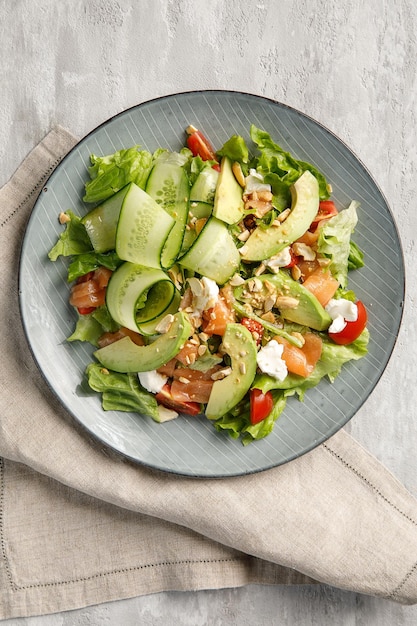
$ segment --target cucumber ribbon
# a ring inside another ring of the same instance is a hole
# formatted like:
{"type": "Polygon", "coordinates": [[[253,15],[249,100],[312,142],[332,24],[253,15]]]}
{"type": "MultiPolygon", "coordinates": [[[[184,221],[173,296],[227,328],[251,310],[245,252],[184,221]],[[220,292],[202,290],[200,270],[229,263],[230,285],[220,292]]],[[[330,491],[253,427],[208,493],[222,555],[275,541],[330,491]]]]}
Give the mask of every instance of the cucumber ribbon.
{"type": "Polygon", "coordinates": [[[121,325],[144,335],[154,335],[159,322],[168,314],[175,314],[178,310],[180,299],[180,293],[174,284],[163,270],[149,267],[125,261],[112,275],[107,288],[106,299],[107,307],[112,318],[121,325]]]}

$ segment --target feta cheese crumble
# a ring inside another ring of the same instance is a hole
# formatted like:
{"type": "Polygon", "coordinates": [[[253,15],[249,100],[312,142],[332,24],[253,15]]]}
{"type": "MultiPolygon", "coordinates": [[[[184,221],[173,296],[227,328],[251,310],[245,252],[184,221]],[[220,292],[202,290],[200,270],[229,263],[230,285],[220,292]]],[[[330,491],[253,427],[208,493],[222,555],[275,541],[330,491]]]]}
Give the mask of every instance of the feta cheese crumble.
{"type": "Polygon", "coordinates": [[[264,180],[263,176],[254,169],[250,169],[249,174],[245,179],[245,185],[244,194],[249,194],[255,191],[257,192],[262,191],[271,191],[271,186],[263,182],[264,180]]]}
{"type": "Polygon", "coordinates": [[[261,348],[257,354],[257,364],[262,372],[277,379],[277,380],[282,381],[286,378],[288,371],[286,364],[282,357],[284,346],[275,340],[271,340],[266,345],[261,348]]]}
{"type": "Polygon", "coordinates": [[[144,372],[139,372],[138,377],[140,384],[148,391],[155,394],[161,391],[161,390],[167,381],[168,377],[159,373],[155,370],[144,372]]]}
{"type": "Polygon", "coordinates": [[[356,321],[358,316],[358,310],[357,305],[353,302],[343,298],[338,299],[331,299],[325,308],[333,321],[328,330],[331,333],[339,333],[345,328],[348,321],[356,321]]]}
{"type": "Polygon", "coordinates": [[[198,316],[202,314],[205,311],[215,306],[219,295],[219,288],[215,281],[206,277],[199,279],[193,277],[188,279],[188,282],[193,295],[192,303],[191,305],[193,312],[198,316]]]}
{"type": "Polygon", "coordinates": [[[290,246],[286,246],[282,251],[275,255],[263,261],[264,265],[270,269],[276,274],[280,268],[288,266],[291,263],[292,259],[290,250],[290,246]]]}

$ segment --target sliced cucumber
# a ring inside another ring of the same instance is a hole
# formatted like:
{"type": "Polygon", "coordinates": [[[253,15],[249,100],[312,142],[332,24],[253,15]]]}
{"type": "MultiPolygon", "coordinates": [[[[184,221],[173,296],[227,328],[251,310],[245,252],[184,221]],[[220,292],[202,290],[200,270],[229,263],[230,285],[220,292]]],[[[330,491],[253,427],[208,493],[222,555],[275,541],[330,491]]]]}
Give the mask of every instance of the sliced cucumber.
{"type": "Polygon", "coordinates": [[[125,262],[113,273],[108,284],[106,294],[106,304],[112,318],[122,326],[126,327],[133,331],[148,335],[154,334],[159,321],[166,315],[176,313],[178,309],[180,298],[179,292],[166,274],[160,269],[145,267],[141,265],[125,262]]]}
{"type": "Polygon", "coordinates": [[[135,184],[131,183],[124,199],[121,209],[116,232],[116,253],[123,260],[153,268],[161,268],[161,254],[166,240],[175,223],[174,219],[147,193],[135,184]]]}
{"type": "Polygon", "coordinates": [[[102,253],[115,249],[117,225],[122,205],[126,195],[129,190],[129,184],[104,202],[87,213],[81,220],[84,225],[89,236],[94,250],[98,253],[102,253]]]}
{"type": "Polygon", "coordinates": [[[137,346],[128,336],[94,352],[95,358],[105,367],[116,372],[129,373],[142,372],[154,370],[163,365],[176,356],[181,348],[192,332],[192,328],[187,316],[183,312],[178,312],[175,316],[170,328],[151,343],[145,346],[137,346]]]}
{"type": "Polygon", "coordinates": [[[225,223],[212,216],[207,221],[202,230],[190,248],[183,256],[178,259],[178,263],[184,267],[194,271],[215,281],[222,286],[235,272],[238,268],[240,263],[240,254],[225,223]]]}
{"type": "Polygon", "coordinates": [[[146,187],[146,191],[175,221],[174,225],[167,238],[162,251],[161,265],[167,269],[174,264],[182,245],[188,216],[189,184],[187,175],[183,167],[183,157],[176,153],[168,153],[157,160],[149,176],[146,187]]]}
{"type": "Polygon", "coordinates": [[[190,202],[201,202],[213,205],[219,174],[219,172],[210,166],[206,166],[198,175],[190,191],[190,202]]]}

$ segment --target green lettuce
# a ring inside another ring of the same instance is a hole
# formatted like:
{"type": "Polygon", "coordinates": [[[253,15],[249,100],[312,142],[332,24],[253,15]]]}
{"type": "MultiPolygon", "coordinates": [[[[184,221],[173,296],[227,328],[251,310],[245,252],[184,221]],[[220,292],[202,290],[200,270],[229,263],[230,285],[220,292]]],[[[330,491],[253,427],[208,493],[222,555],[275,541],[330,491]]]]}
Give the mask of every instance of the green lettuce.
{"type": "Polygon", "coordinates": [[[226,431],[230,437],[236,439],[240,437],[243,444],[247,445],[255,440],[259,440],[269,435],[272,431],[277,420],[284,410],[286,405],[286,396],[284,392],[275,390],[272,392],[274,400],[274,407],[268,417],[256,424],[251,424],[250,419],[250,404],[248,400],[244,400],[230,412],[215,421],[213,426],[219,431],[226,431]]]}
{"type": "Polygon", "coordinates": [[[68,267],[68,282],[71,282],[77,279],[77,278],[97,269],[101,266],[113,271],[123,262],[121,260],[114,250],[108,253],[97,253],[93,251],[80,254],[74,257],[68,267]]]}
{"type": "MultiPolygon", "coordinates": [[[[356,201],[352,201],[349,206],[325,222],[319,231],[318,246],[318,252],[330,259],[330,263],[329,268],[332,274],[339,282],[342,287],[346,287],[349,268],[349,263],[353,249],[351,245],[351,237],[358,221],[357,210],[359,205],[356,201]]],[[[358,261],[360,258],[355,250],[355,256],[358,261]]]]}
{"type": "Polygon", "coordinates": [[[350,243],[350,250],[348,260],[348,271],[361,268],[365,266],[364,259],[364,255],[363,251],[359,248],[357,244],[351,240],[350,243]]]}
{"type": "Polygon", "coordinates": [[[67,339],[68,342],[73,342],[78,341],[91,343],[93,346],[98,347],[98,340],[103,333],[102,327],[99,321],[98,321],[90,314],[86,314],[84,315],[79,315],[73,332],[67,339]]]}
{"type": "Polygon", "coordinates": [[[94,346],[98,347],[98,340],[104,332],[116,332],[119,328],[119,326],[111,317],[106,306],[102,305],[89,314],[79,314],[74,331],[66,340],[70,342],[79,341],[91,343],[94,346]]]}
{"type": "Polygon", "coordinates": [[[136,412],[144,415],[148,415],[156,421],[159,421],[159,414],[157,402],[154,396],[150,393],[145,391],[140,385],[136,374],[126,374],[113,372],[107,370],[97,363],[90,363],[86,369],[86,374],[88,383],[92,390],[102,394],[102,406],[105,411],[113,410],[115,411],[136,412]]]}
{"type": "Polygon", "coordinates": [[[85,190],[84,201],[90,203],[103,201],[121,189],[132,181],[144,190],[148,177],[152,167],[154,157],[150,152],[143,150],[139,150],[139,146],[134,146],[130,148],[119,150],[113,154],[105,156],[97,156],[93,154],[90,157],[91,165],[88,169],[91,180],[85,182],[85,190]]]}
{"type": "Polygon", "coordinates": [[[87,232],[80,218],[70,210],[69,210],[64,213],[70,220],[65,224],[65,228],[60,235],[57,241],[48,254],[48,258],[52,261],[56,261],[59,256],[69,256],[83,254],[92,250],[91,242],[87,232]]]}
{"type": "Polygon", "coordinates": [[[227,156],[232,162],[236,161],[242,164],[247,164],[249,160],[249,151],[245,141],[242,137],[237,135],[233,135],[222,147],[217,153],[220,157],[227,156]]]}
{"type": "Polygon", "coordinates": [[[309,163],[295,159],[289,152],[285,151],[277,144],[273,141],[268,133],[252,125],[250,131],[251,138],[257,146],[260,152],[253,164],[260,173],[263,174],[265,182],[271,185],[272,191],[274,197],[273,204],[280,210],[289,206],[291,202],[290,186],[301,176],[304,171],[309,170],[317,179],[319,186],[319,195],[321,200],[329,199],[329,186],[323,174],[315,167],[309,163]]]}

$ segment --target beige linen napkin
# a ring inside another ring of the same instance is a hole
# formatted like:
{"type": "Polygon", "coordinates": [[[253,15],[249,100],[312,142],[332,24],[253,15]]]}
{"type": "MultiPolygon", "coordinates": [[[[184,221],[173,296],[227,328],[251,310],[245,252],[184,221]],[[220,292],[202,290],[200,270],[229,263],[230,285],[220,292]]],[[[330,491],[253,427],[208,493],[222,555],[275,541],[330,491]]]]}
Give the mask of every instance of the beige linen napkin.
{"type": "Polygon", "coordinates": [[[0,618],[54,612],[119,598],[172,589],[179,590],[239,586],[251,582],[274,583],[302,583],[319,581],[348,590],[384,597],[406,604],[417,603],[417,501],[386,469],[343,430],[315,450],[286,465],[254,475],[216,480],[199,480],[166,474],[132,464],[94,441],[69,416],[49,390],[32,359],[19,321],[17,271],[20,246],[31,208],[48,175],[76,140],[62,128],[56,128],[32,151],[8,184],[0,190],[1,285],[0,302],[3,330],[1,337],[0,454],[3,458],[0,465],[0,618]]]}

